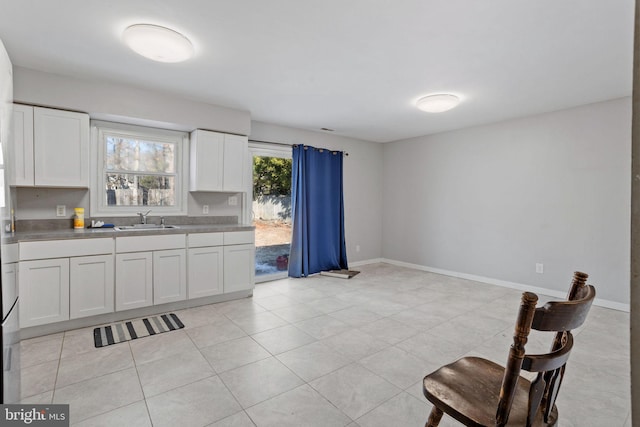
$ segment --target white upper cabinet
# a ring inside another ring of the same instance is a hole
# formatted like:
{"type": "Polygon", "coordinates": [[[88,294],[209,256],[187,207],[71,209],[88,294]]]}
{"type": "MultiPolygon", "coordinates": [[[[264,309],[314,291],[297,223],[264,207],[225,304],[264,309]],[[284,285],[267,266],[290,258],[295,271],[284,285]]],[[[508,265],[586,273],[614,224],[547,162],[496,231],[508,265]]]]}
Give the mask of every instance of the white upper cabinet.
{"type": "Polygon", "coordinates": [[[244,136],[233,135],[203,130],[196,130],[191,133],[190,148],[190,191],[246,192],[245,171],[245,166],[248,153],[248,138],[244,136]]]}
{"type": "Polygon", "coordinates": [[[11,176],[11,185],[46,187],[76,187],[87,188],[89,184],[89,118],[88,114],[46,108],[15,105],[14,111],[14,123],[12,159],[15,172],[11,176]]]}
{"type": "Polygon", "coordinates": [[[200,130],[196,130],[191,133],[190,144],[190,191],[222,191],[223,179],[224,134],[200,130]]]}
{"type": "Polygon", "coordinates": [[[242,192],[246,191],[245,184],[245,165],[248,154],[248,138],[244,136],[224,134],[224,143],[223,191],[236,192],[242,192]]]}
{"type": "Polygon", "coordinates": [[[13,149],[11,153],[13,168],[11,168],[10,185],[19,186],[34,186],[34,156],[33,151],[34,147],[33,138],[33,107],[19,104],[13,104],[13,149]]]}
{"type": "Polygon", "coordinates": [[[89,187],[89,118],[88,114],[34,107],[34,148],[35,186],[76,187],[89,187]]]}

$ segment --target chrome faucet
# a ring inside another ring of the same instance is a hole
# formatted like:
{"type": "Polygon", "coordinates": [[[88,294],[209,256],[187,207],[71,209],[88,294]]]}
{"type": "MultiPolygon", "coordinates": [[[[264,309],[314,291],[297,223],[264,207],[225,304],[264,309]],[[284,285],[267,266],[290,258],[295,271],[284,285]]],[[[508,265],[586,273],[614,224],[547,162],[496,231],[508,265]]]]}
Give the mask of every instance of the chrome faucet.
{"type": "Polygon", "coordinates": [[[152,211],[150,210],[149,210],[145,213],[139,212],[136,214],[140,216],[140,224],[146,224],[147,222],[147,215],[152,211]]]}

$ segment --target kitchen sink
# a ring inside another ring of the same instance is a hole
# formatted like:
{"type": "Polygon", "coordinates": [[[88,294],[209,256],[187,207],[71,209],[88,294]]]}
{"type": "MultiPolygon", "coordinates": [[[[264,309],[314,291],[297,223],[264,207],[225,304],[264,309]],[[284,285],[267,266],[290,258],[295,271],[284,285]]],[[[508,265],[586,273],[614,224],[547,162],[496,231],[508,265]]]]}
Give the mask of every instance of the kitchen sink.
{"type": "Polygon", "coordinates": [[[147,224],[133,224],[135,225],[123,226],[119,226],[115,227],[115,231],[148,231],[168,229],[178,229],[179,227],[175,225],[169,225],[147,224]]]}

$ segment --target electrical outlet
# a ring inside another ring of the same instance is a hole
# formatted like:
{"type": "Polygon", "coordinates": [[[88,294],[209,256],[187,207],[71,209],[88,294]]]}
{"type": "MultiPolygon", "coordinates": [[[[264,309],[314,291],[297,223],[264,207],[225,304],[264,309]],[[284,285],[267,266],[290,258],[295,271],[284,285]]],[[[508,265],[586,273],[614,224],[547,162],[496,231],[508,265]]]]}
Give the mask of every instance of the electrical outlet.
{"type": "Polygon", "coordinates": [[[65,217],[66,215],[66,205],[57,205],[56,208],[56,216],[59,217],[65,217]]]}
{"type": "Polygon", "coordinates": [[[536,263],[535,267],[536,271],[536,273],[541,274],[543,274],[544,270],[544,267],[542,263],[536,263]]]}
{"type": "Polygon", "coordinates": [[[360,252],[360,245],[356,245],[356,252],[360,252]]]}
{"type": "Polygon", "coordinates": [[[237,196],[231,196],[228,198],[228,202],[229,206],[236,206],[238,204],[238,200],[237,196]]]}
{"type": "Polygon", "coordinates": [[[202,213],[204,214],[208,214],[209,212],[209,205],[203,205],[202,209],[202,213]]]}

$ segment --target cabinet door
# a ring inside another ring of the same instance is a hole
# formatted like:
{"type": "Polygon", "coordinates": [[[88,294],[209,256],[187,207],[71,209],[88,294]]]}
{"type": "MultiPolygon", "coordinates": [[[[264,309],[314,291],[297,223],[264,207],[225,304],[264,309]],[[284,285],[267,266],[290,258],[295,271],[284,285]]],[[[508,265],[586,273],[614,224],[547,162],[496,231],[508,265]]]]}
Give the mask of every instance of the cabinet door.
{"type": "Polygon", "coordinates": [[[19,186],[34,186],[34,150],[33,107],[24,105],[14,104],[12,113],[13,118],[12,141],[10,155],[10,161],[13,166],[10,172],[10,185],[19,186]]]}
{"type": "Polygon", "coordinates": [[[191,132],[190,151],[190,191],[222,191],[223,183],[223,164],[224,142],[224,134],[209,131],[199,130],[191,132]]]}
{"type": "Polygon", "coordinates": [[[152,252],[133,252],[135,253],[116,254],[116,290],[115,294],[116,302],[116,311],[119,311],[153,305],[153,287],[152,252]]]}
{"type": "Polygon", "coordinates": [[[253,244],[246,244],[242,245],[224,246],[224,292],[226,293],[243,290],[253,289],[254,285],[254,270],[255,248],[253,244]]]}
{"type": "Polygon", "coordinates": [[[70,319],[113,312],[114,308],[114,266],[113,255],[99,255],[97,256],[76,257],[70,258],[70,319]]]}
{"type": "Polygon", "coordinates": [[[2,316],[3,318],[7,316],[15,301],[17,296],[17,263],[4,263],[2,266],[2,316]]]}
{"type": "Polygon", "coordinates": [[[34,107],[34,145],[35,177],[34,181],[36,186],[70,187],[80,187],[87,188],[89,184],[89,118],[88,114],[34,107]]]}
{"type": "Polygon", "coordinates": [[[224,191],[242,192],[246,191],[245,184],[245,165],[248,154],[248,139],[246,136],[230,135],[226,134],[224,141],[223,186],[224,191]]]}
{"type": "Polygon", "coordinates": [[[20,327],[26,327],[35,326],[69,319],[69,258],[64,258],[56,259],[29,261],[19,262],[19,307],[20,327]]]}
{"type": "Polygon", "coordinates": [[[186,249],[176,249],[174,250],[154,251],[153,256],[153,272],[154,276],[153,291],[153,304],[160,304],[182,300],[186,299],[186,249]]]}
{"type": "Polygon", "coordinates": [[[220,294],[223,292],[223,249],[221,245],[216,247],[202,247],[189,249],[188,256],[188,298],[190,299],[220,294]]]}

